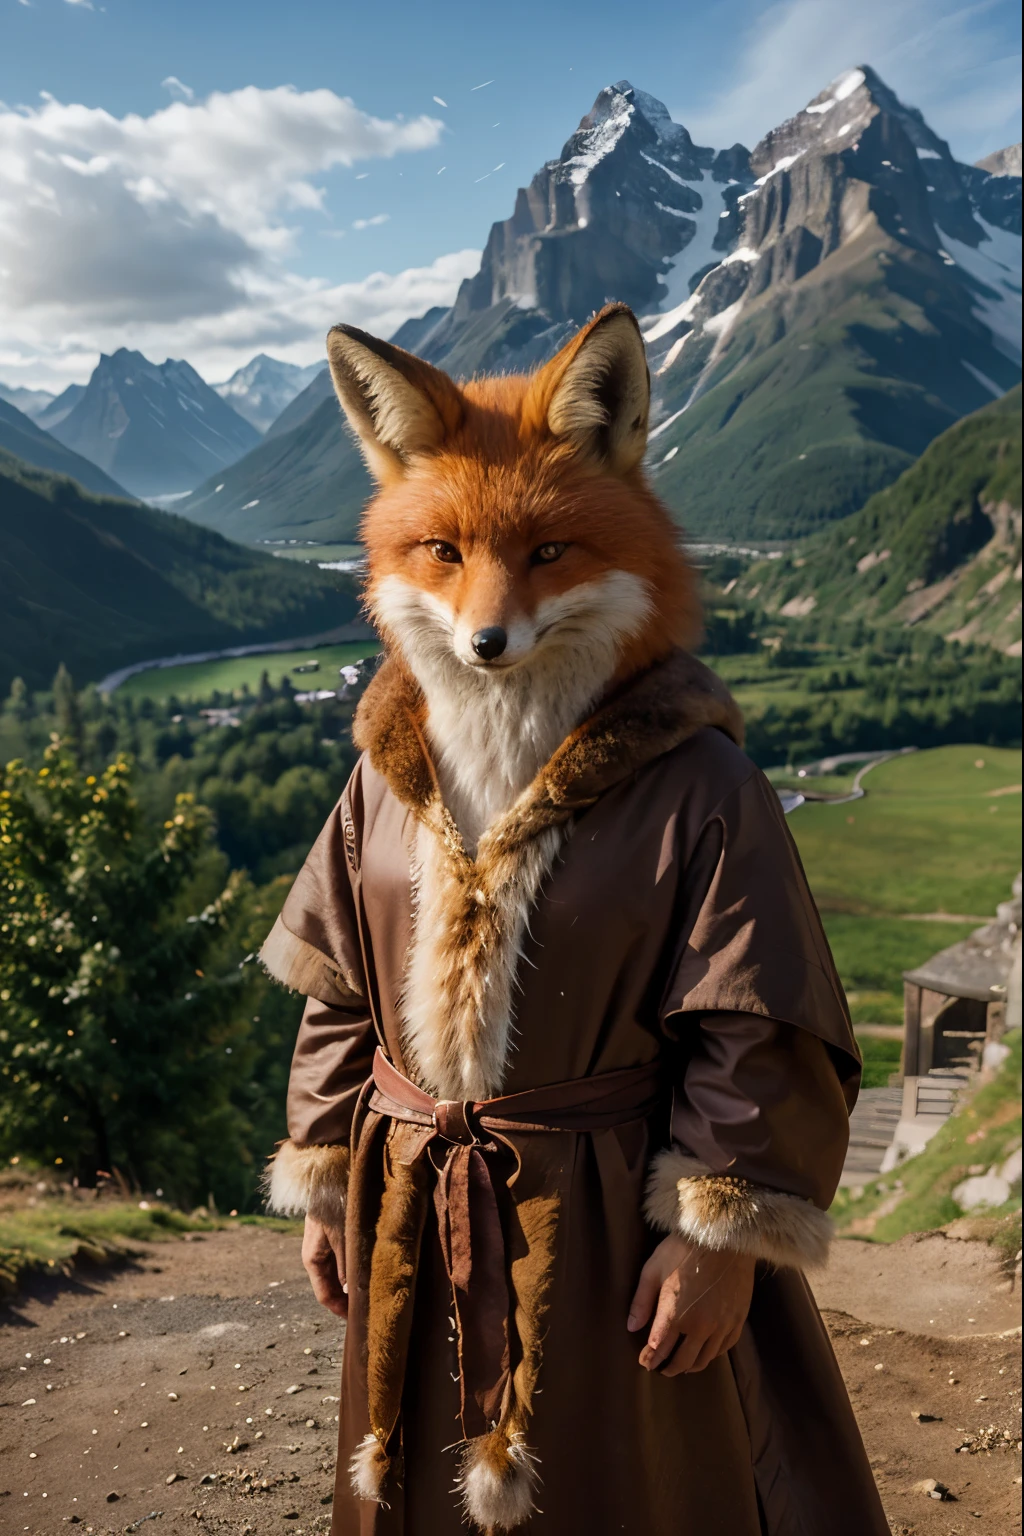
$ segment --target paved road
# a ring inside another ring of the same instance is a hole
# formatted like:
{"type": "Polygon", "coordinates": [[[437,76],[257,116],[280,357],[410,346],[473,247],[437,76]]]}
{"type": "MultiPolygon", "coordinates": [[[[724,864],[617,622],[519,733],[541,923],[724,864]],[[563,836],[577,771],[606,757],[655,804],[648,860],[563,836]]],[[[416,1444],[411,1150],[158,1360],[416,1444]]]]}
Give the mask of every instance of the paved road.
{"type": "Polygon", "coordinates": [[[196,653],[182,654],[138,662],[110,673],[97,684],[98,692],[109,694],[130,677],[151,669],[161,669],[217,660],[237,658],[254,655],[281,653],[321,645],[345,643],[374,639],[374,633],[369,625],[361,621],[354,621],[325,632],[272,642],[264,642],[196,653]]]}

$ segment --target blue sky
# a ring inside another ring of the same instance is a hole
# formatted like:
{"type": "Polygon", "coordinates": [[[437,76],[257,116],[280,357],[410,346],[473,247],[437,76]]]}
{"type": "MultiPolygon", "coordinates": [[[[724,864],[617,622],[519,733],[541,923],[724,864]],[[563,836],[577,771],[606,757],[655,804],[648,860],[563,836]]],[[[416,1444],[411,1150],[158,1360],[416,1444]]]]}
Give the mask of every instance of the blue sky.
{"type": "Polygon", "coordinates": [[[14,299],[0,306],[0,379],[51,384],[86,375],[98,351],[125,344],[188,356],[209,376],[224,373],[260,348],[304,362],[318,355],[321,314],[340,304],[385,331],[404,311],[447,300],[497,219],[509,216],[517,187],[560,148],[603,84],[625,77],[659,97],[701,143],[753,142],[850,65],[867,61],[969,161],[1020,137],[1018,7],[1000,0],[964,6],[937,0],[789,0],[771,5],[745,0],[576,6],[527,0],[508,9],[466,0],[380,4],[199,0],[0,0],[0,143],[23,169],[0,183],[0,222],[9,230],[0,265],[14,272],[14,299]]]}

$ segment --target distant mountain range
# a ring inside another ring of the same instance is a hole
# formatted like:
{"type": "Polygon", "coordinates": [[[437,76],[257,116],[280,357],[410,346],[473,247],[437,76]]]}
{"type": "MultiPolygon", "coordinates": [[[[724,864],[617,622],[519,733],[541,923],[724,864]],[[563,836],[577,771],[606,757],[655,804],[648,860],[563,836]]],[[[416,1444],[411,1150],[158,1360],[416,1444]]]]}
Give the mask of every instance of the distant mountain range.
{"type": "Polygon", "coordinates": [[[184,519],[131,502],[90,495],[71,479],[40,471],[0,449],[0,693],[19,675],[33,688],[47,687],[62,659],[82,684],[116,667],[151,657],[329,630],[355,617],[355,600],[334,575],[244,548],[184,519]]]}
{"type": "Polygon", "coordinates": [[[217,394],[261,433],[266,431],[289,405],[324,368],[322,363],[302,367],[274,359],[261,352],[224,382],[213,386],[217,394]]]}
{"type": "Polygon", "coordinates": [[[259,433],[212,389],[187,362],[171,359],[156,366],[140,353],[123,348],[108,356],[103,354],[85,389],[62,419],[51,423],[51,431],[61,442],[112,475],[134,495],[145,498],[188,491],[208,474],[243,455],[259,441],[259,433]]]}
{"type": "MultiPolygon", "coordinates": [[[[611,297],[629,302],[643,318],[654,383],[655,418],[648,464],[659,490],[694,537],[752,540],[789,539],[853,511],[902,472],[949,425],[1015,385],[1020,376],[1021,181],[1019,145],[975,167],[959,164],[916,109],[906,108],[870,68],[848,71],[753,148],[703,148],[651,97],[624,81],[605,89],[562,150],[518,195],[512,217],[492,227],[478,274],[464,283],[453,306],[406,323],[392,339],[458,375],[531,366],[549,356],[591,311],[611,297]]],[[[255,450],[206,482],[180,505],[184,514],[243,539],[294,537],[348,541],[355,536],[368,482],[321,372],[288,407],[255,450]]]]}
{"type": "Polygon", "coordinates": [[[742,578],[737,592],[783,617],[798,618],[831,609],[849,616],[900,623],[937,631],[947,639],[988,643],[1009,654],[1021,655],[1022,444],[1021,385],[951,427],[933,441],[913,466],[844,522],[799,543],[781,559],[755,564],[742,578]]]}
{"type": "Polygon", "coordinates": [[[0,398],[0,449],[36,467],[72,477],[90,492],[111,497],[128,497],[127,491],[88,459],[70,450],[17,407],[0,398]]]}

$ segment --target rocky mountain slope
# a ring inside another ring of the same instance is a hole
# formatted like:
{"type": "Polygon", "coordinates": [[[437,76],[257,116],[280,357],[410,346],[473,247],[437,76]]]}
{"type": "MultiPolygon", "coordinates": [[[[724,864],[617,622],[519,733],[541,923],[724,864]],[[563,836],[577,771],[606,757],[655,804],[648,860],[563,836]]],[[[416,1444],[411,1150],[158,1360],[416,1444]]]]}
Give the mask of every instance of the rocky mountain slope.
{"type": "Polygon", "coordinates": [[[1021,653],[1021,386],[946,430],[895,483],[873,496],[861,510],[838,525],[802,542],[780,560],[755,564],[739,585],[738,592],[782,616],[799,618],[841,603],[843,614],[934,629],[949,639],[989,643],[1009,654],[1021,653]]]}
{"type": "Polygon", "coordinates": [[[83,393],[66,416],[53,425],[53,432],[65,445],[113,475],[136,496],[147,497],[187,492],[216,470],[235,461],[259,442],[259,432],[224,401],[187,362],[170,359],[156,366],[139,353],[122,347],[111,356],[102,355],[83,393]]]}
{"type": "Polygon", "coordinates": [[[287,407],[323,369],[322,363],[302,367],[275,359],[261,352],[224,382],[212,386],[218,395],[260,432],[265,432],[287,407]]]}
{"type": "Polygon", "coordinates": [[[26,414],[4,399],[0,399],[0,449],[38,468],[73,477],[90,492],[111,497],[128,497],[128,492],[111,477],[93,463],[68,448],[26,414]]]}
{"type": "Polygon", "coordinates": [[[334,576],[246,549],[179,517],[126,501],[88,494],[72,480],[36,469],[0,450],[0,659],[0,692],[5,693],[13,676],[21,675],[31,687],[47,687],[62,659],[82,684],[118,666],[152,656],[314,632],[348,621],[356,604],[334,576]]]}
{"type": "MultiPolygon", "coordinates": [[[[463,283],[453,308],[406,323],[393,339],[455,374],[531,366],[549,356],[590,312],[611,297],[627,301],[642,315],[654,380],[655,412],[649,463],[655,482],[689,532],[701,538],[787,539],[852,511],[909,465],[935,435],[1020,379],[1020,177],[958,163],[916,110],[904,106],[871,69],[846,73],[750,151],[697,146],[660,103],[624,81],[603,91],[559,156],[518,193],[512,217],[492,227],[477,276],[463,283]]],[[[352,537],[367,482],[333,407],[326,407],[327,379],[321,374],[271,430],[277,439],[197,491],[182,507],[186,514],[244,537],[352,537]]]]}

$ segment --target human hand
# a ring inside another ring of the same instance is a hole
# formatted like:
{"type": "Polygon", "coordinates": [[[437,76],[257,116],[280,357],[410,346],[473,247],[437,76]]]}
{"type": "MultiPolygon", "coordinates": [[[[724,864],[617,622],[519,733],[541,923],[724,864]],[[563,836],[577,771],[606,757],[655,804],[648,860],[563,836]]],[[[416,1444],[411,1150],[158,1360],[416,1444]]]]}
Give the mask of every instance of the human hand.
{"type": "Polygon", "coordinates": [[[307,1214],[305,1222],[301,1254],[303,1264],[309,1276],[316,1300],[336,1316],[347,1317],[348,1298],[345,1280],[344,1233],[340,1229],[328,1227],[307,1214]]]}
{"type": "Polygon", "coordinates": [[[669,1376],[700,1371],[738,1342],[750,1306],[756,1260],[750,1256],[703,1248],[680,1236],[671,1235],[659,1244],[644,1266],[630,1309],[627,1326],[632,1333],[644,1328],[654,1310],[654,1321],[638,1361],[645,1369],[669,1376]]]}

